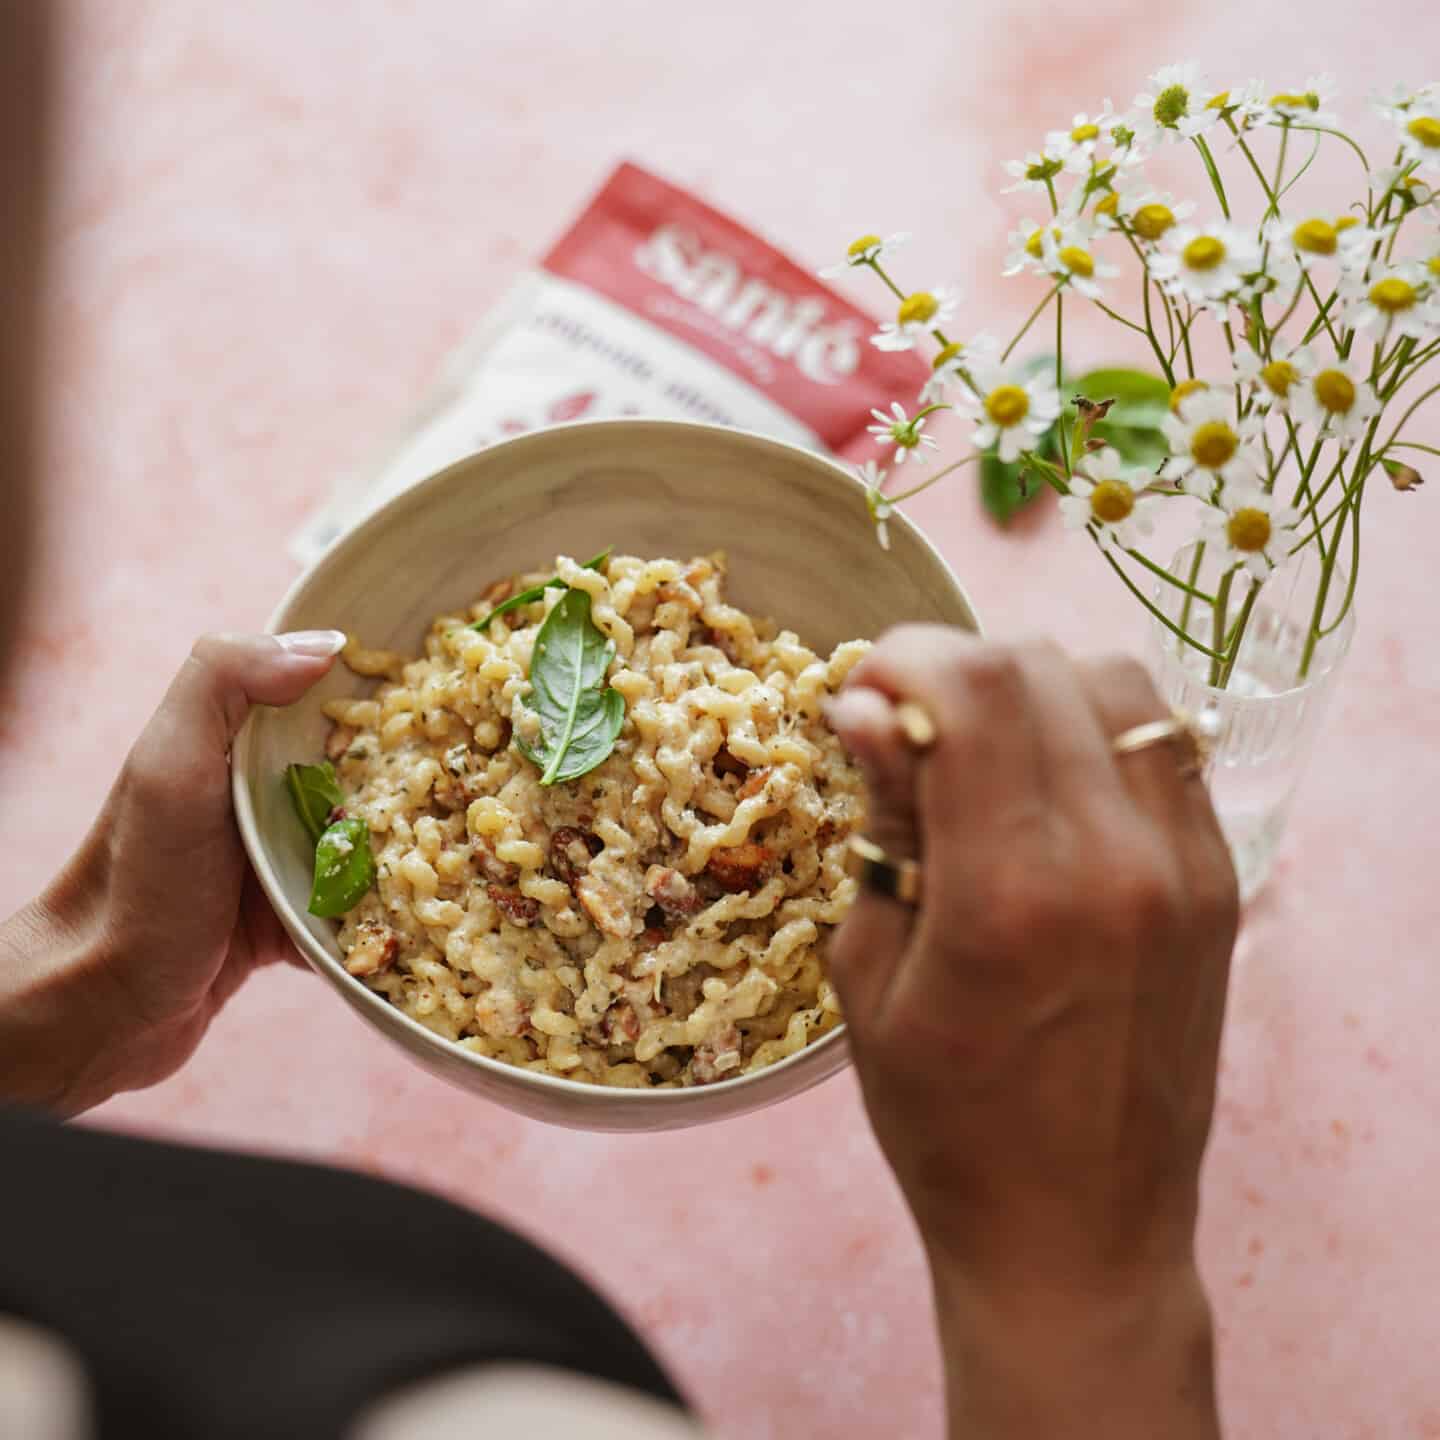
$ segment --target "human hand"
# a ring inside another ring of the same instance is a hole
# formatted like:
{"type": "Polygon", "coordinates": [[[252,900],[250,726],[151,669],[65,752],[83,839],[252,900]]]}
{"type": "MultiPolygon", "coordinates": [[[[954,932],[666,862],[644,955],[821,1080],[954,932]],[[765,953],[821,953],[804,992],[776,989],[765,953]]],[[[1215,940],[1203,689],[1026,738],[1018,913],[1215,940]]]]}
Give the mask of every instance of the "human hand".
{"type": "Polygon", "coordinates": [[[865,770],[871,796],[870,837],[890,854],[920,857],[925,881],[918,910],[865,891],[830,951],[871,1122],[913,1209],[932,1263],[951,1379],[952,1422],[979,1435],[1214,1435],[1207,1309],[1195,1272],[1193,1249],[1200,1167],[1208,1135],[1237,899],[1233,869],[1203,783],[1183,776],[1168,745],[1116,758],[1111,737],[1166,713],[1141,667],[1123,659],[1076,665],[1051,646],[987,646],[937,626],[891,631],[853,672],[831,719],[865,770]],[[919,756],[900,740],[889,703],[918,700],[936,721],[937,743],[919,756]],[[1188,1397],[1185,1415],[1154,1409],[1155,1391],[1188,1397]],[[1106,1388],[1109,1374],[1123,1376],[1124,1394],[1106,1388]]]}
{"type": "Polygon", "coordinates": [[[345,638],[337,631],[282,635],[208,635],[199,640],[129,755],[92,831],[44,894],[0,928],[0,1097],[75,1114],[119,1091],[153,1084],[176,1070],[191,1054],[217,1011],[258,965],[296,956],[248,865],[232,815],[228,749],[253,703],[284,705],[297,701],[329,669],[345,638]]]}

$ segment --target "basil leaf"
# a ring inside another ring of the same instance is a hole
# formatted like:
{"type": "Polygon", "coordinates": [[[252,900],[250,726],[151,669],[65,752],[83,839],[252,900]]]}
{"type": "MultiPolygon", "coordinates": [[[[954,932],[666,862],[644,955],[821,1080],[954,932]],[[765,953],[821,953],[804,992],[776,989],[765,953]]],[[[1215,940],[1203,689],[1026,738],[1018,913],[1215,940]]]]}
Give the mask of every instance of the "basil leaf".
{"type": "Polygon", "coordinates": [[[1162,431],[1155,428],[1137,428],[1113,424],[1107,416],[1107,420],[1095,422],[1090,435],[1113,447],[1128,464],[1154,471],[1169,455],[1170,447],[1162,431]]]}
{"type": "Polygon", "coordinates": [[[376,869],[371,847],[368,823],[359,817],[350,817],[331,824],[320,836],[316,848],[312,891],[308,908],[310,913],[322,918],[332,918],[344,914],[358,904],[374,882],[376,869]]]}
{"type": "MultiPolygon", "coordinates": [[[[1033,474],[1026,479],[1024,466],[1020,461],[1002,462],[994,448],[983,456],[980,465],[980,492],[983,505],[993,520],[1002,526],[1007,525],[1019,511],[1036,500],[1041,493],[1051,489],[1042,477],[1033,474]]],[[[1058,441],[1056,427],[1052,425],[1039,440],[1034,450],[1041,458],[1054,459],[1058,457],[1058,441]]]]}
{"type": "Polygon", "coordinates": [[[538,634],[530,666],[531,693],[525,706],[540,720],[539,742],[534,747],[517,737],[516,745],[523,756],[542,770],[541,784],[547,786],[578,778],[603,762],[613,749],[624,720],[624,697],[605,683],[615,647],[591,620],[591,598],[586,591],[571,588],[551,610],[538,634]]]}
{"type": "Polygon", "coordinates": [[[318,765],[292,764],[286,767],[285,779],[297,814],[314,842],[318,842],[328,823],[331,812],[344,801],[333,767],[328,761],[318,765]]]}
{"type": "MultiPolygon", "coordinates": [[[[521,607],[541,600],[547,588],[565,588],[566,582],[557,576],[509,597],[479,621],[471,623],[467,628],[483,633],[493,620],[521,607]]],[[[584,563],[583,568],[602,570],[613,550],[612,545],[584,563]]]]}

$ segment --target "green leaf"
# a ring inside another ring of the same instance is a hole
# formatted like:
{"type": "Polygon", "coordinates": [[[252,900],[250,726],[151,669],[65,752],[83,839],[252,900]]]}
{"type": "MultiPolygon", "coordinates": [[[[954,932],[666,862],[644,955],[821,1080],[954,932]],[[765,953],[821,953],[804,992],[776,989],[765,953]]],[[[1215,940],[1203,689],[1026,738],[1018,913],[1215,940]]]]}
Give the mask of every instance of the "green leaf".
{"type": "MultiPolygon", "coordinates": [[[[992,449],[980,461],[980,493],[985,509],[998,524],[1005,526],[1022,509],[1037,499],[1040,494],[1050,488],[1039,475],[1025,476],[1025,466],[1020,461],[1006,462],[1000,460],[997,452],[992,449]]],[[[1041,438],[1035,448],[1036,454],[1046,459],[1058,458],[1058,443],[1057,428],[1052,425],[1041,438]]]]}
{"type": "Polygon", "coordinates": [[[327,825],[331,812],[344,801],[332,766],[328,761],[317,765],[293,764],[286,767],[285,780],[296,812],[311,838],[312,842],[318,842],[327,825]]]}
{"type": "Polygon", "coordinates": [[[1118,428],[1158,431],[1169,411],[1171,391],[1165,380],[1159,376],[1129,369],[1110,368],[1094,370],[1067,384],[1068,395],[1079,394],[1098,402],[1108,399],[1114,401],[1105,423],[1118,428]]]}
{"type": "Polygon", "coordinates": [[[1153,470],[1170,455],[1170,449],[1163,432],[1152,428],[1135,428],[1114,425],[1108,418],[1092,426],[1091,435],[1113,447],[1128,464],[1153,470]]]}
{"type": "Polygon", "coordinates": [[[324,918],[332,918],[344,914],[358,904],[374,882],[376,869],[371,847],[368,823],[356,816],[338,821],[326,828],[319,838],[315,854],[313,885],[308,908],[311,914],[324,918]]]}
{"type": "Polygon", "coordinates": [[[546,786],[578,778],[602,763],[613,749],[624,720],[624,698],[605,683],[615,647],[591,620],[591,598],[586,591],[570,588],[549,613],[537,636],[530,669],[531,692],[525,706],[540,720],[539,743],[533,747],[517,737],[516,744],[522,755],[542,770],[541,784],[546,786]]]}
{"type": "MultiPolygon", "coordinates": [[[[548,588],[565,588],[566,582],[557,576],[509,597],[479,621],[471,623],[467,628],[483,633],[493,620],[521,607],[541,600],[548,588]]],[[[583,568],[602,570],[613,550],[612,545],[584,563],[583,568]]]]}

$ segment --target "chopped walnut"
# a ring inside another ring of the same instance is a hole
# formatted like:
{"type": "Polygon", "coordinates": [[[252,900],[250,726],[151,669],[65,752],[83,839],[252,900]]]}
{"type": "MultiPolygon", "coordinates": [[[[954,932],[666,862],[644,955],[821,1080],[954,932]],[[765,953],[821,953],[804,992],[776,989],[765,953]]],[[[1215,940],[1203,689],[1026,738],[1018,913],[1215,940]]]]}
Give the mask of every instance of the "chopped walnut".
{"type": "Polygon", "coordinates": [[[743,800],[759,794],[763,791],[772,772],[770,767],[764,767],[759,769],[752,771],[736,793],[737,799],[743,800]]]}
{"type": "Polygon", "coordinates": [[[356,926],[357,940],[345,959],[345,969],[352,975],[359,977],[369,976],[387,969],[394,963],[399,951],[399,936],[383,923],[375,920],[361,920],[356,926]]]}
{"type": "Polygon", "coordinates": [[[646,893],[665,914],[672,916],[683,916],[695,913],[702,906],[702,899],[688,879],[675,869],[652,864],[647,871],[644,882],[646,893]]]}
{"type": "Polygon", "coordinates": [[[336,722],[325,742],[325,755],[332,761],[340,760],[354,741],[358,732],[354,727],[336,722]]]}
{"type": "Polygon", "coordinates": [[[576,896],[597,927],[604,933],[620,938],[628,938],[634,931],[634,920],[622,897],[612,886],[592,875],[587,874],[579,878],[576,887],[576,896]]]}
{"type": "Polygon", "coordinates": [[[579,880],[588,870],[591,858],[603,848],[603,843],[593,834],[571,826],[563,826],[556,829],[550,837],[550,865],[557,877],[574,891],[579,880]]]}
{"type": "Polygon", "coordinates": [[[487,893],[506,920],[517,927],[526,928],[534,924],[539,915],[539,902],[514,890],[493,883],[487,886],[487,893]]]}
{"type": "Polygon", "coordinates": [[[766,879],[774,861],[774,854],[764,846],[755,842],[747,842],[737,846],[718,848],[712,852],[705,871],[725,890],[735,892],[757,889],[766,879]]]}
{"type": "Polygon", "coordinates": [[[742,1063],[740,1031],[732,1022],[709,1036],[695,1048],[691,1063],[691,1076],[697,1084],[709,1084],[724,1078],[729,1072],[738,1071],[742,1063]]]}

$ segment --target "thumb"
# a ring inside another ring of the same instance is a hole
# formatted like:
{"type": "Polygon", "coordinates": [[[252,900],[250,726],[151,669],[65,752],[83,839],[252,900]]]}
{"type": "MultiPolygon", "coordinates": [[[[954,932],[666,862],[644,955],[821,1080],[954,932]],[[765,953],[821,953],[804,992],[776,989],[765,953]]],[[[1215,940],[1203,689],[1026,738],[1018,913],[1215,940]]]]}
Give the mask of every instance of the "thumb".
{"type": "Polygon", "coordinates": [[[131,753],[129,768],[138,779],[154,781],[146,790],[202,803],[209,791],[223,792],[228,784],[228,749],[253,704],[287,705],[302,697],[329,669],[346,640],[342,631],[301,631],[279,636],[260,634],[209,634],[199,638],[131,753]]]}
{"type": "MultiPolygon", "coordinates": [[[[867,789],[867,836],[894,860],[919,858],[919,828],[916,809],[917,758],[902,734],[890,700],[878,690],[852,683],[827,706],[827,719],[862,769],[867,789]]],[[[916,913],[910,905],[863,887],[830,950],[831,967],[848,1015],[873,1015],[908,942],[916,913]]]]}

